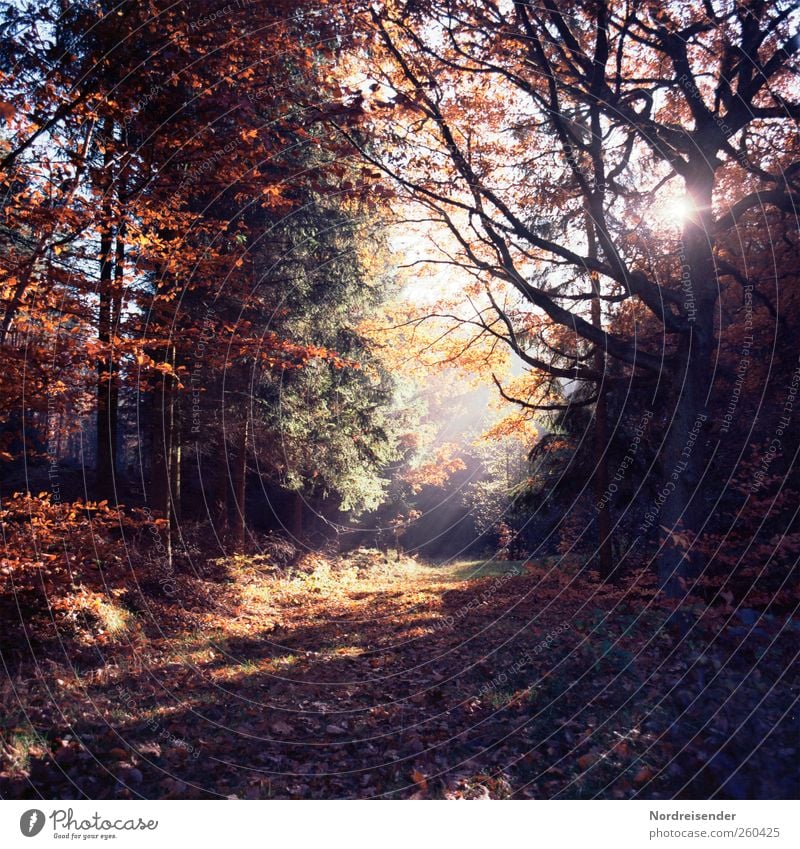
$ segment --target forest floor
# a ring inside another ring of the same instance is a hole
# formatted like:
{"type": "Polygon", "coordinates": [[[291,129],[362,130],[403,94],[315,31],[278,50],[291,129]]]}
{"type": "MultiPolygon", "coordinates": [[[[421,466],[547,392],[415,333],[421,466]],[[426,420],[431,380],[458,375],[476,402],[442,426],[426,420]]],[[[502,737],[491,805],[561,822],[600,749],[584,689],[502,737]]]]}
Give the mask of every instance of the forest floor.
{"type": "Polygon", "coordinates": [[[215,604],[178,615],[170,604],[140,604],[135,613],[105,614],[106,628],[66,663],[51,659],[23,664],[5,682],[0,720],[0,796],[7,798],[673,798],[784,798],[797,796],[797,678],[791,678],[798,624],[784,617],[692,605],[678,617],[632,577],[624,592],[605,589],[587,578],[516,563],[438,565],[362,551],[334,559],[312,554],[291,574],[273,573],[257,558],[240,558],[229,565],[225,582],[208,583],[215,604]]]}

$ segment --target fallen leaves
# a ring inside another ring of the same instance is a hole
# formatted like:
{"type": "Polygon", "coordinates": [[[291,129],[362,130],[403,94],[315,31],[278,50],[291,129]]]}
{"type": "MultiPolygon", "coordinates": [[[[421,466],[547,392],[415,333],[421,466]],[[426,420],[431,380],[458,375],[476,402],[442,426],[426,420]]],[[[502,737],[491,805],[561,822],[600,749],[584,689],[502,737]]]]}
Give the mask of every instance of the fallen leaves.
{"type": "MultiPolygon", "coordinates": [[[[30,691],[26,711],[43,733],[28,741],[24,716],[1,732],[5,764],[0,769],[0,794],[21,795],[26,787],[57,796],[76,786],[95,798],[200,798],[359,798],[380,797],[469,799],[668,796],[692,775],[718,786],[732,767],[709,756],[740,726],[754,702],[771,689],[773,678],[767,665],[741,689],[736,657],[761,657],[775,633],[726,641],[716,619],[700,618],[691,641],[676,652],[674,640],[658,640],[666,615],[655,609],[636,618],[613,607],[615,599],[597,599],[588,611],[538,574],[517,576],[499,586],[490,579],[456,581],[413,561],[326,562],[317,554],[304,578],[273,576],[242,561],[236,568],[238,602],[202,616],[203,627],[184,637],[180,651],[172,638],[150,636],[133,663],[125,660],[120,645],[106,651],[107,664],[72,686],[61,685],[59,709],[71,726],[62,730],[51,700],[54,680],[73,681],[74,676],[54,665],[51,680],[30,691]],[[729,713],[718,712],[701,738],[693,731],[683,741],[673,719],[694,703],[692,719],[701,727],[705,711],[727,703],[729,713]],[[458,616],[458,627],[439,627],[414,636],[421,610],[435,610],[440,620],[458,616]],[[544,636],[558,632],[544,651],[534,652],[544,636]],[[325,591],[309,595],[309,582],[325,591]],[[121,716],[119,686],[126,688],[121,716]],[[715,689],[708,690],[709,676],[716,676],[715,689]]],[[[787,706],[783,693],[760,721],[774,726],[787,706]]],[[[782,765],[797,756],[796,745],[779,750],[782,765]]],[[[771,774],[782,780],[787,770],[770,763],[771,774]]],[[[742,757],[751,753],[743,739],[742,757]]]]}
{"type": "Polygon", "coordinates": [[[415,769],[411,773],[411,779],[422,794],[428,791],[428,783],[424,774],[420,771],[415,769]]]}

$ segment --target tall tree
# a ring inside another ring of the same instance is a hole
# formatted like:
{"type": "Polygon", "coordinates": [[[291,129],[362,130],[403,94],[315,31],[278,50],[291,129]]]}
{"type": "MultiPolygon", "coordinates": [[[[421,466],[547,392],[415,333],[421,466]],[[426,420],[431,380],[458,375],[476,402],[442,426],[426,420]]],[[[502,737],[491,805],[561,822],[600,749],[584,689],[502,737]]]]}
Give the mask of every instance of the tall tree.
{"type": "Polygon", "coordinates": [[[342,130],[365,158],[395,179],[400,193],[425,208],[450,236],[450,252],[437,258],[466,270],[486,288],[473,321],[511,347],[526,365],[562,387],[584,383],[595,389],[571,400],[593,404],[598,386],[610,387],[596,354],[620,365],[618,380],[649,386],[666,434],[660,454],[661,499],[655,508],[661,585],[675,596],[703,564],[691,541],[703,528],[708,504],[715,501],[726,470],[707,474],[720,442],[710,412],[719,401],[717,321],[720,294],[746,276],[746,268],[725,256],[721,246],[743,221],[775,211],[796,216],[800,169],[793,134],[800,107],[792,92],[798,46],[794,3],[630,3],[584,0],[565,8],[554,2],[498,4],[490,0],[391,2],[368,12],[374,42],[371,95],[358,94],[368,125],[386,139],[383,155],[367,148],[354,133],[342,130]],[[598,300],[627,312],[635,322],[622,334],[592,320],[590,305],[598,300]],[[559,344],[529,344],[536,315],[562,331],[559,344]],[[656,346],[642,345],[635,330],[644,317],[659,326],[656,346]],[[509,309],[508,291],[518,299],[509,309]]]}

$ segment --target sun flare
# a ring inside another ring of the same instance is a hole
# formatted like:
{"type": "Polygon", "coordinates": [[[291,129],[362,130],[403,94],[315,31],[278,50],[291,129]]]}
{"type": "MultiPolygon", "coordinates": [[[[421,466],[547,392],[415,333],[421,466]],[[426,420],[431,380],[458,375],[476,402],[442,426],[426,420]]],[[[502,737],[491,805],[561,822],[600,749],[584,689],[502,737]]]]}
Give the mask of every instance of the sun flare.
{"type": "Polygon", "coordinates": [[[659,205],[658,214],[660,220],[666,224],[681,227],[689,220],[690,220],[696,211],[695,205],[690,197],[686,196],[680,196],[667,199],[659,205]]]}

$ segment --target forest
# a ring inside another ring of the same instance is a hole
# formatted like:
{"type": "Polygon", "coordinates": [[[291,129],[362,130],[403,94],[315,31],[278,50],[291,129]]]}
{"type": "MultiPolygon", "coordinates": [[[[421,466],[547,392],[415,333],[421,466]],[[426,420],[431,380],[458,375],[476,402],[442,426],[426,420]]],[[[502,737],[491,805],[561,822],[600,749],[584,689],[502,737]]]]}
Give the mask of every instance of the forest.
{"type": "Polygon", "coordinates": [[[800,6],[788,0],[14,0],[0,5],[0,799],[795,799],[800,796],[797,646],[800,533],[800,6]]]}

